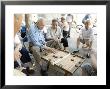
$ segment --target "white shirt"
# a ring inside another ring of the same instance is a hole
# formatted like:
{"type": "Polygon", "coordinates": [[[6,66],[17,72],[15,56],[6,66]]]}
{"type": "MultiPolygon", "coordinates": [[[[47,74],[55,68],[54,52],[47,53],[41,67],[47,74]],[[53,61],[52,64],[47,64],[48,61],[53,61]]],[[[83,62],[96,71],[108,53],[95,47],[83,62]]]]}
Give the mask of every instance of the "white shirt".
{"type": "Polygon", "coordinates": [[[88,30],[84,28],[82,28],[80,32],[80,37],[84,39],[88,39],[93,40],[93,30],[94,29],[90,28],[88,30]]]}
{"type": "Polygon", "coordinates": [[[62,29],[65,31],[69,31],[69,25],[66,21],[62,23],[62,29]]]}
{"type": "Polygon", "coordinates": [[[15,34],[14,43],[14,47],[19,50],[22,48],[22,44],[19,37],[18,33],[15,34]]]}
{"type": "Polygon", "coordinates": [[[40,31],[44,31],[42,32],[47,33],[47,27],[45,25],[44,28],[40,31]]]}
{"type": "Polygon", "coordinates": [[[47,38],[55,38],[53,39],[57,38],[61,39],[62,37],[62,33],[60,27],[58,26],[56,30],[54,29],[51,28],[53,27],[49,27],[47,31],[47,38]]]}

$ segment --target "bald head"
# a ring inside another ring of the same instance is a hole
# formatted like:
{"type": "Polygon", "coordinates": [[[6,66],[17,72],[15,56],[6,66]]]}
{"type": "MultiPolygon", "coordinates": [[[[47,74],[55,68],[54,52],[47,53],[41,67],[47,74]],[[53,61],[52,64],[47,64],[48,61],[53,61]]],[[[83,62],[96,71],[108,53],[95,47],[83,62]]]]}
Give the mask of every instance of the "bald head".
{"type": "Polygon", "coordinates": [[[41,30],[44,28],[45,24],[45,20],[43,18],[39,18],[41,19],[38,19],[37,24],[38,28],[41,30]]]}

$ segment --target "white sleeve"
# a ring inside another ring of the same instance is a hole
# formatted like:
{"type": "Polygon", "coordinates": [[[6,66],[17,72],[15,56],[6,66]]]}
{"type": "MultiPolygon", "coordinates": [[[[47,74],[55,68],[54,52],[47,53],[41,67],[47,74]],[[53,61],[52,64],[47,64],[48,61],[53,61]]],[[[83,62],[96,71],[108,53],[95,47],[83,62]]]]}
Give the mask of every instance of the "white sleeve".
{"type": "Polygon", "coordinates": [[[60,38],[59,36],[60,39],[63,38],[63,35],[60,27],[58,27],[60,38]]]}
{"type": "Polygon", "coordinates": [[[43,29],[44,33],[47,33],[47,28],[45,26],[43,29]]]}
{"type": "Polygon", "coordinates": [[[15,45],[15,46],[18,50],[22,48],[22,44],[19,38],[18,34],[16,34],[15,37],[14,41],[15,45]]]}
{"type": "Polygon", "coordinates": [[[80,29],[79,33],[79,37],[82,38],[83,38],[82,34],[82,30],[84,29],[80,29]]]}
{"type": "Polygon", "coordinates": [[[50,26],[47,30],[47,33],[46,38],[52,38],[50,30],[51,30],[51,28],[50,26]]]}
{"type": "Polygon", "coordinates": [[[95,29],[91,29],[90,35],[90,39],[91,41],[94,40],[94,36],[93,31],[95,29]]]}

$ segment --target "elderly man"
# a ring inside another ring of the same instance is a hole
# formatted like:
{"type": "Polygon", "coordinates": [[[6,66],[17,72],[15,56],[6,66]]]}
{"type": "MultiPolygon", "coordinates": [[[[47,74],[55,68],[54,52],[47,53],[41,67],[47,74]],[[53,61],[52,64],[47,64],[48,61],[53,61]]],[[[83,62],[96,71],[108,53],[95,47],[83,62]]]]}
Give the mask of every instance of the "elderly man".
{"type": "Polygon", "coordinates": [[[80,42],[84,43],[83,44],[83,48],[87,48],[87,46],[90,50],[92,45],[93,39],[93,30],[90,26],[91,24],[90,20],[88,20],[84,23],[85,27],[86,28],[82,28],[78,39],[77,40],[77,52],[79,49],[80,42]]]}
{"type": "Polygon", "coordinates": [[[44,39],[43,29],[45,25],[45,22],[43,18],[39,18],[41,19],[38,19],[37,23],[32,24],[30,27],[28,34],[30,39],[31,45],[29,49],[31,49],[32,52],[35,59],[37,60],[41,67],[41,74],[43,75],[47,75],[47,73],[45,72],[44,74],[44,70],[45,71],[47,71],[47,67],[46,69],[47,65],[46,67],[45,65],[42,59],[41,58],[43,50],[50,52],[48,51],[53,52],[54,52],[54,49],[46,46],[45,37],[44,39]],[[45,66],[45,67],[46,68],[42,68],[44,67],[45,66]]]}
{"type": "Polygon", "coordinates": [[[70,36],[70,31],[72,27],[73,19],[73,15],[71,14],[67,14],[66,21],[68,22],[69,26],[69,38],[70,36]]]}
{"type": "Polygon", "coordinates": [[[47,41],[47,46],[58,49],[61,49],[61,44],[60,44],[62,37],[62,33],[60,27],[59,28],[58,23],[56,19],[53,19],[52,22],[52,26],[48,28],[47,32],[47,36],[45,37],[50,41],[47,41]]]}

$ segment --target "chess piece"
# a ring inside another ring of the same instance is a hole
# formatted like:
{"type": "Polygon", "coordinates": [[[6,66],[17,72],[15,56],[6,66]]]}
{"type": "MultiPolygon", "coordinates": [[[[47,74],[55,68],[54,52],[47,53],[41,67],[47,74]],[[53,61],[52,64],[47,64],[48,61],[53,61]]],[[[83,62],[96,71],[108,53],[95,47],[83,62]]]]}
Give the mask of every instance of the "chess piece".
{"type": "Polygon", "coordinates": [[[75,67],[78,67],[78,65],[75,65],[75,67]]]}
{"type": "Polygon", "coordinates": [[[80,60],[79,63],[80,64],[81,64],[80,60]]]}
{"type": "Polygon", "coordinates": [[[60,58],[63,58],[61,55],[60,58]]]}
{"type": "Polygon", "coordinates": [[[55,57],[55,55],[52,56],[55,57]]]}
{"type": "Polygon", "coordinates": [[[74,61],[74,59],[71,59],[71,61],[74,61]]]}
{"type": "Polygon", "coordinates": [[[55,56],[55,58],[58,58],[58,56],[55,56]]]}
{"type": "Polygon", "coordinates": [[[53,56],[54,58],[58,58],[58,56],[54,55],[53,56]]]}
{"type": "Polygon", "coordinates": [[[82,59],[85,59],[83,56],[82,59]]]}
{"type": "Polygon", "coordinates": [[[76,57],[76,55],[72,56],[75,57],[76,57]]]}
{"type": "Polygon", "coordinates": [[[78,55],[75,56],[80,57],[78,55]]]}
{"type": "Polygon", "coordinates": [[[82,56],[77,56],[80,58],[82,58],[82,56]]]}

